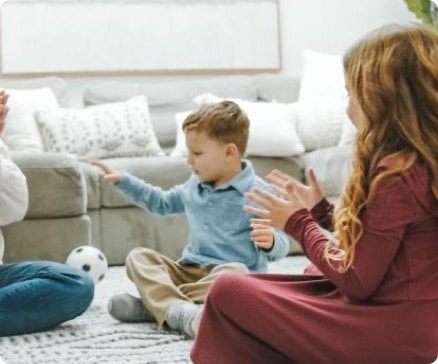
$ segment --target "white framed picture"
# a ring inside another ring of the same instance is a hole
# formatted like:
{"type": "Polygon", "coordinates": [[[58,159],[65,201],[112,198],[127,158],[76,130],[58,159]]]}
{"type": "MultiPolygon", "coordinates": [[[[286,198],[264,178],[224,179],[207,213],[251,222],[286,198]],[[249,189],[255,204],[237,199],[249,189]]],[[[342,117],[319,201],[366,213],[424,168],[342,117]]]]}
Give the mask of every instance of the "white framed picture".
{"type": "Polygon", "coordinates": [[[0,9],[1,33],[1,71],[3,75],[24,74],[124,72],[177,73],[200,71],[279,71],[281,66],[278,14],[278,0],[73,0],[8,0],[2,4],[0,9]]]}

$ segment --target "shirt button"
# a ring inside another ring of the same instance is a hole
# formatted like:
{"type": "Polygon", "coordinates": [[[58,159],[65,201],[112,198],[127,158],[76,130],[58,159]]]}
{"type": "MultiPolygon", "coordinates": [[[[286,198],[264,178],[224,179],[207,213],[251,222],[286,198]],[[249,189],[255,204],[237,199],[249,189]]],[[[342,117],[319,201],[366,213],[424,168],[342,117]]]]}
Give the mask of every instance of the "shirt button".
{"type": "Polygon", "coordinates": [[[212,201],[208,201],[210,202],[207,202],[208,207],[209,206],[213,206],[214,205],[212,201]]]}
{"type": "Polygon", "coordinates": [[[208,230],[209,229],[209,225],[208,224],[204,224],[203,227],[204,230],[208,230]]]}

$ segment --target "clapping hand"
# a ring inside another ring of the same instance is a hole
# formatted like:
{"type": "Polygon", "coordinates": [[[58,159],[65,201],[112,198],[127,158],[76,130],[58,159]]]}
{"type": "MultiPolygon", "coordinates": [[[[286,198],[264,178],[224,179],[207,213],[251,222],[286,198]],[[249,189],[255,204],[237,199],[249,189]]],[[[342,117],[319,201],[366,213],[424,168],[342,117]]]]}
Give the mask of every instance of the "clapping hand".
{"type": "Polygon", "coordinates": [[[246,197],[251,201],[256,203],[259,207],[255,207],[247,205],[243,207],[247,212],[258,216],[264,220],[267,225],[278,228],[284,229],[287,221],[292,214],[301,209],[305,208],[310,210],[312,207],[324,198],[323,194],[312,170],[309,171],[309,187],[303,184],[292,177],[278,170],[274,170],[267,175],[267,179],[278,192],[280,196],[275,195],[257,188],[246,194],[246,197]]]}
{"type": "Polygon", "coordinates": [[[296,179],[279,170],[273,170],[265,177],[272,185],[284,198],[289,199],[293,198],[293,196],[289,194],[298,195],[300,199],[307,209],[311,209],[325,197],[318,183],[313,170],[311,168],[307,174],[309,185],[305,185],[296,179]]]}
{"type": "Polygon", "coordinates": [[[244,206],[244,210],[250,213],[258,216],[266,222],[264,223],[274,228],[284,229],[287,221],[294,212],[304,207],[304,205],[295,193],[292,190],[288,195],[288,200],[283,197],[279,197],[269,192],[256,188],[250,192],[246,193],[246,197],[250,200],[256,203],[259,207],[255,207],[247,205],[244,206]]]}
{"type": "Polygon", "coordinates": [[[111,168],[105,164],[101,162],[96,160],[91,160],[90,163],[95,166],[99,168],[101,173],[100,173],[103,177],[106,180],[110,182],[115,184],[119,183],[122,177],[122,173],[119,171],[115,169],[111,168]]]}

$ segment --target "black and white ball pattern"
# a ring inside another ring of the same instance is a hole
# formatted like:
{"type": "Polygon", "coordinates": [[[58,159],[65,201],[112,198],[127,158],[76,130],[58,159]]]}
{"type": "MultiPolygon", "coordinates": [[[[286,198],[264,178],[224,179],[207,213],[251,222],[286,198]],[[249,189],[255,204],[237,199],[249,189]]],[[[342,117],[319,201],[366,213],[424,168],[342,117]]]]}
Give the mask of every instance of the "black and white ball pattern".
{"type": "Polygon", "coordinates": [[[108,268],[108,263],[106,258],[104,254],[98,249],[92,246],[80,246],[72,251],[69,255],[66,261],[67,265],[73,266],[82,270],[89,274],[95,284],[99,282],[104,278],[108,268]]]}

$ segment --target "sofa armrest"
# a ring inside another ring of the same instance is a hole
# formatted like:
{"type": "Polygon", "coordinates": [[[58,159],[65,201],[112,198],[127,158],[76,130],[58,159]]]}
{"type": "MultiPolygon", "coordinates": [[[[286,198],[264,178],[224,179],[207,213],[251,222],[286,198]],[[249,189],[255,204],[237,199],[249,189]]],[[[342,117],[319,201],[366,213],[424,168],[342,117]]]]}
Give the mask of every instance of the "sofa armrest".
{"type": "Polygon", "coordinates": [[[23,153],[18,152],[10,154],[12,159],[22,171],[26,177],[29,191],[29,207],[25,219],[35,219],[59,217],[67,217],[78,216],[86,213],[86,189],[85,182],[78,162],[72,155],[56,153],[23,153]]]}

